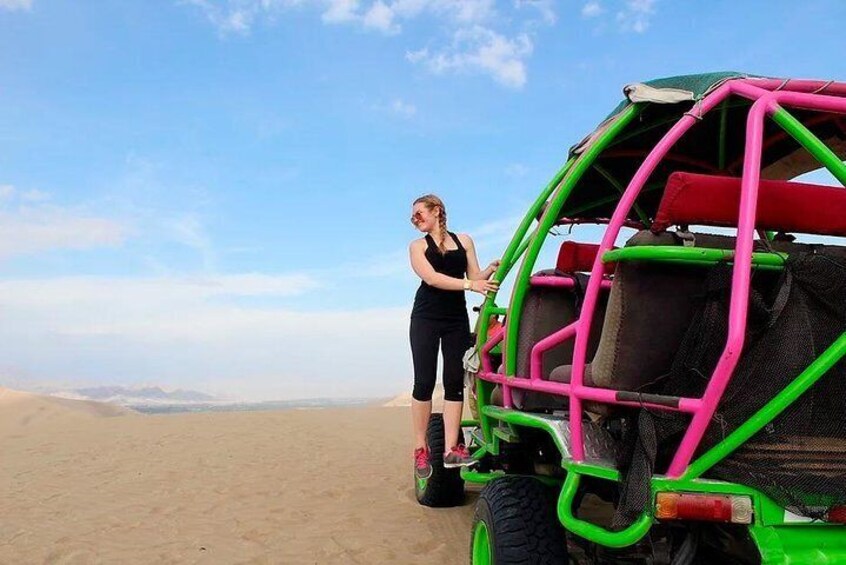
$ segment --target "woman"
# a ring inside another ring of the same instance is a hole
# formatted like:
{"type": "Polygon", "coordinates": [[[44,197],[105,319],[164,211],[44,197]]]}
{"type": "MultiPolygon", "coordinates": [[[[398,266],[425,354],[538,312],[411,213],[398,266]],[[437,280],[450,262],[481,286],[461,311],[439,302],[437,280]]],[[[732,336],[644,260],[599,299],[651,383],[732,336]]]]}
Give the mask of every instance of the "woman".
{"type": "Polygon", "coordinates": [[[412,398],[412,410],[415,445],[414,458],[416,475],[421,478],[428,478],[432,471],[426,437],[426,432],[432,408],[431,398],[435,387],[438,349],[442,350],[443,364],[445,443],[447,450],[443,455],[444,467],[451,468],[475,464],[467,449],[459,439],[460,424],[463,407],[463,377],[462,356],[470,344],[469,323],[464,294],[468,290],[484,294],[498,289],[498,282],[490,280],[500,261],[493,261],[485,270],[480,270],[472,239],[466,234],[455,234],[447,230],[447,216],[443,202],[437,196],[429,194],[414,200],[411,221],[415,227],[427,235],[410,243],[410,256],[412,268],[422,281],[416,295],[411,317],[410,338],[414,369],[414,386],[412,398]]]}

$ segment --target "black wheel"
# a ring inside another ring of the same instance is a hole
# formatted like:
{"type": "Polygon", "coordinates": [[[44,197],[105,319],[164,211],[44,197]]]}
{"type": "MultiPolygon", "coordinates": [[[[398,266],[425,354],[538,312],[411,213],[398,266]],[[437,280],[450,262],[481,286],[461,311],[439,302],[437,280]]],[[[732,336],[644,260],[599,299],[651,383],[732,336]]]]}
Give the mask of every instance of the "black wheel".
{"type": "Polygon", "coordinates": [[[464,481],[460,478],[460,469],[444,469],[442,455],[445,450],[444,423],[442,414],[436,413],[431,415],[427,430],[427,444],[429,448],[432,474],[428,479],[418,479],[415,475],[415,489],[418,502],[422,505],[432,507],[450,507],[462,504],[464,500],[464,481]]]}
{"type": "Polygon", "coordinates": [[[529,565],[539,564],[548,565],[569,563],[565,533],[557,518],[554,497],[547,487],[533,478],[521,476],[507,476],[491,482],[483,489],[477,502],[473,523],[470,551],[471,565],[529,565]]]}

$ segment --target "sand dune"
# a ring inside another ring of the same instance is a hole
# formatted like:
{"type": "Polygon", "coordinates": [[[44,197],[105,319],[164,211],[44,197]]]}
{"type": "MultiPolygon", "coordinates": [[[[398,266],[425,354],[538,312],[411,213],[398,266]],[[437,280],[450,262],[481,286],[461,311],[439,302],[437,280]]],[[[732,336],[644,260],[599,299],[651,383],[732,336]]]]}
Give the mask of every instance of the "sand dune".
{"type": "Polygon", "coordinates": [[[130,409],[110,404],[80,400],[73,400],[16,391],[0,387],[0,439],[7,435],[21,436],[51,422],[61,426],[68,421],[82,420],[95,418],[121,416],[135,413],[130,409]]]}
{"type": "MultiPolygon", "coordinates": [[[[404,393],[400,394],[384,403],[383,407],[411,407],[412,395],[411,391],[409,391],[404,393]]],[[[444,401],[444,395],[442,390],[436,390],[432,398],[434,410],[438,410],[441,409],[444,401]]]]}
{"type": "Polygon", "coordinates": [[[466,563],[474,495],[461,508],[433,510],[416,505],[410,478],[410,416],[407,408],[362,408],[246,413],[213,413],[145,416],[107,405],[34,396],[2,390],[0,398],[0,563],[444,563],[466,563]]]}

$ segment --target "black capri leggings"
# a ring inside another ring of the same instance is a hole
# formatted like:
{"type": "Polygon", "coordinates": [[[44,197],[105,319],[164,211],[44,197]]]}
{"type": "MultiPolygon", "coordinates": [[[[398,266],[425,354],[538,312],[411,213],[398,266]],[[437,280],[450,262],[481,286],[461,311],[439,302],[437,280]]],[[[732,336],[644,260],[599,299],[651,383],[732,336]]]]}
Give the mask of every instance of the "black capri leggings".
{"type": "Polygon", "coordinates": [[[444,396],[445,400],[462,402],[464,386],[462,357],[470,345],[469,321],[465,319],[442,320],[415,317],[411,319],[410,330],[410,339],[414,369],[414,380],[413,399],[420,401],[430,401],[435,387],[439,342],[442,351],[444,396]]]}

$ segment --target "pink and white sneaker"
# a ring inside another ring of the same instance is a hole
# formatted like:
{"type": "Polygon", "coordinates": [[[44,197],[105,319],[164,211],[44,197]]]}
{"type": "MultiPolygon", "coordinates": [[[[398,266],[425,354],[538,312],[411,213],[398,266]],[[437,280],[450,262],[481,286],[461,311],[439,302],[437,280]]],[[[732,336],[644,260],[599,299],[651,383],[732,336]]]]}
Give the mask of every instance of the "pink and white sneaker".
{"type": "Polygon", "coordinates": [[[477,460],[473,459],[467,447],[463,444],[460,444],[450,449],[444,456],[443,462],[444,468],[449,468],[468,467],[476,464],[477,460]]]}
{"type": "Polygon", "coordinates": [[[417,448],[414,453],[415,476],[419,479],[427,479],[431,477],[432,473],[432,468],[430,462],[430,456],[429,451],[425,448],[417,448]]]}

